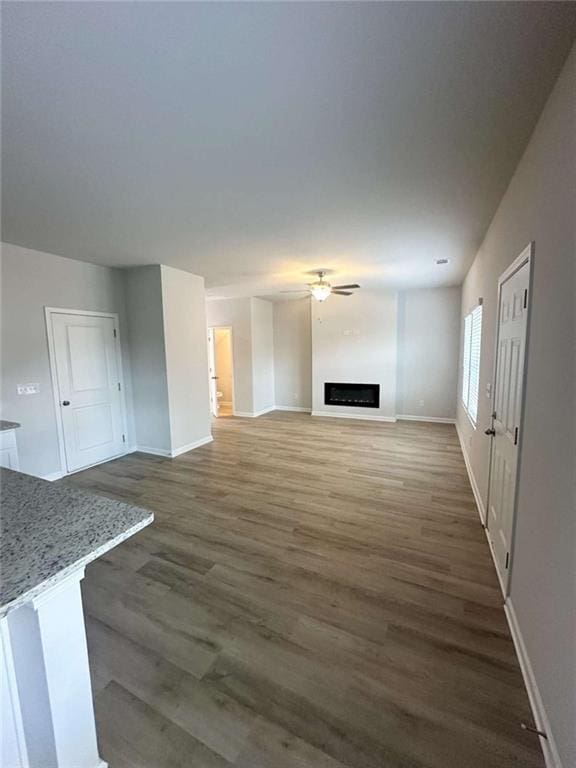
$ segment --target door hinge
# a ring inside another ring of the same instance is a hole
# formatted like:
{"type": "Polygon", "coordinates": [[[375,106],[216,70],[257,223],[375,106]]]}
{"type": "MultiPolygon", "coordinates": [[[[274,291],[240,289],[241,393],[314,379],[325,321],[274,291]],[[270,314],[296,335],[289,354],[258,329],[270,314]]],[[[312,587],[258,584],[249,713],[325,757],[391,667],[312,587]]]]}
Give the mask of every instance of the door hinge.
{"type": "Polygon", "coordinates": [[[523,308],[527,308],[528,294],[528,289],[525,289],[524,294],[524,301],[523,308]]]}
{"type": "Polygon", "coordinates": [[[509,563],[509,557],[510,553],[508,551],[506,554],[506,559],[505,568],[508,569],[509,563]]]}
{"type": "Polygon", "coordinates": [[[115,328],[113,330],[113,334],[114,338],[117,338],[117,332],[115,328]]]}
{"type": "Polygon", "coordinates": [[[514,445],[517,445],[518,443],[518,434],[519,432],[518,427],[515,427],[514,438],[514,445]]]}
{"type": "Polygon", "coordinates": [[[118,382],[118,391],[121,391],[121,384],[122,383],[118,382]]]}
{"type": "Polygon", "coordinates": [[[126,442],[125,435],[126,434],[122,434],[122,440],[124,444],[126,442]]]}

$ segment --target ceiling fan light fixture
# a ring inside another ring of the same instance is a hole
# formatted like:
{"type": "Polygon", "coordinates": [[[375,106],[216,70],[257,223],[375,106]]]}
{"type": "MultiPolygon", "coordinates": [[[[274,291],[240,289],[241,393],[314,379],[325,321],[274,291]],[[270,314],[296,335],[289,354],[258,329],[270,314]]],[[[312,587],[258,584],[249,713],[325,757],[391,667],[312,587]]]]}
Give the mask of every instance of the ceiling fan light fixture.
{"type": "Polygon", "coordinates": [[[324,282],[319,283],[310,285],[310,292],[314,299],[320,302],[326,301],[331,292],[331,288],[329,284],[324,282]]]}

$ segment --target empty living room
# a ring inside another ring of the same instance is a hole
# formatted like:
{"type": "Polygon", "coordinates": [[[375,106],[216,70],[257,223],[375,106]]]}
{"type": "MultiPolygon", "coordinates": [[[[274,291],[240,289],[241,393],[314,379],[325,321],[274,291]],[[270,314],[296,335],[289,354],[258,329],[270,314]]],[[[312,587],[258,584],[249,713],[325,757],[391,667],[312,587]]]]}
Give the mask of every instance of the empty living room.
{"type": "Polygon", "coordinates": [[[297,1],[7,0],[1,2],[0,505],[0,768],[576,768],[576,2],[297,1]]]}

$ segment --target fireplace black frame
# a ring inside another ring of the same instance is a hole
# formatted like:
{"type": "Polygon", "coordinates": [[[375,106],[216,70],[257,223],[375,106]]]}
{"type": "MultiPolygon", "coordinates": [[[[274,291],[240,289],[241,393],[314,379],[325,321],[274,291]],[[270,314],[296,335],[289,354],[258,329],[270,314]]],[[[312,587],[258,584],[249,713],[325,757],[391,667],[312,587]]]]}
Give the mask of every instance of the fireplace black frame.
{"type": "Polygon", "coordinates": [[[380,408],[380,384],[374,384],[336,382],[324,382],[324,405],[351,407],[376,408],[380,408]],[[351,393],[357,392],[359,394],[364,391],[370,390],[372,395],[372,400],[355,400],[353,396],[348,398],[343,394],[340,399],[334,396],[333,388],[340,387],[351,393]]]}

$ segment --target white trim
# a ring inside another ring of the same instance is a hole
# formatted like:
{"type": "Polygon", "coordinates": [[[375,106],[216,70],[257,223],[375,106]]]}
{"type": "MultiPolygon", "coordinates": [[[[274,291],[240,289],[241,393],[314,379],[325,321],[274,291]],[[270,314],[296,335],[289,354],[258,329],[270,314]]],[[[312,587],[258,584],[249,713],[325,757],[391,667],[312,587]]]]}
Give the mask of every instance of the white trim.
{"type": "Polygon", "coordinates": [[[260,416],[276,410],[276,406],[271,406],[266,408],[259,411],[253,412],[248,412],[234,411],[233,414],[235,416],[245,418],[256,418],[260,416]]]}
{"type": "Polygon", "coordinates": [[[408,421],[427,422],[435,423],[452,424],[452,425],[456,424],[456,419],[452,418],[436,417],[430,416],[408,415],[401,414],[403,415],[397,415],[396,418],[398,420],[408,421]]]}
{"type": "MultiPolygon", "coordinates": [[[[513,514],[510,542],[510,558],[509,565],[506,575],[504,593],[506,597],[510,595],[515,556],[515,543],[518,512],[518,504],[524,434],[524,422],[530,335],[530,329],[532,310],[532,290],[534,266],[535,241],[531,241],[519,255],[500,276],[498,280],[496,324],[496,329],[494,343],[494,358],[492,384],[492,404],[495,399],[498,356],[497,352],[500,329],[499,315],[502,286],[516,272],[527,264],[528,268],[528,295],[527,314],[524,339],[524,355],[522,371],[522,385],[520,401],[519,435],[514,493],[513,514]]],[[[487,491],[487,502],[489,506],[491,483],[493,439],[491,439],[487,491]]],[[[486,527],[489,520],[486,516],[486,527]]]]}
{"type": "Polygon", "coordinates": [[[485,527],[486,511],[480,492],[465,445],[463,436],[460,429],[458,422],[456,422],[456,429],[459,440],[462,453],[473,493],[480,518],[483,527],[485,527]]]}
{"type": "Polygon", "coordinates": [[[349,419],[375,421],[395,423],[397,420],[397,416],[391,417],[387,416],[373,415],[365,414],[367,415],[337,413],[335,412],[318,411],[312,410],[311,415],[315,417],[325,417],[349,419]]]}
{"type": "Polygon", "coordinates": [[[506,599],[506,586],[501,576],[490,536],[485,521],[487,519],[486,510],[473,472],[471,463],[464,444],[464,440],[457,423],[456,428],[469,479],[472,489],[480,519],[486,537],[496,573],[504,600],[506,599]]]}
{"type": "Polygon", "coordinates": [[[170,454],[172,458],[174,458],[197,448],[210,443],[213,442],[213,435],[208,436],[200,439],[189,444],[176,449],[173,449],[170,454]]]}
{"type": "MultiPolygon", "coordinates": [[[[127,425],[127,413],[125,395],[125,384],[124,380],[119,317],[118,313],[60,308],[44,306],[52,391],[56,422],[60,465],[60,477],[71,474],[67,464],[65,448],[65,441],[58,387],[56,356],[52,316],[56,314],[63,314],[83,316],[111,318],[114,322],[116,331],[115,344],[118,379],[120,384],[120,397],[122,429],[126,440],[128,434],[127,425]]],[[[105,461],[124,455],[128,452],[127,450],[122,453],[105,461]]],[[[51,480],[51,475],[45,478],[51,480]]]]}
{"type": "Polygon", "coordinates": [[[185,453],[212,442],[214,437],[210,435],[206,437],[194,442],[172,450],[138,445],[131,448],[130,453],[139,452],[166,458],[175,458],[185,453]]]}
{"type": "Polygon", "coordinates": [[[511,598],[509,597],[505,600],[504,609],[512,637],[522,673],[536,727],[547,734],[547,739],[539,738],[547,768],[562,768],[562,763],[553,735],[551,728],[524,641],[519,624],[511,598]]]}
{"type": "Polygon", "coordinates": [[[65,473],[64,473],[60,471],[57,472],[49,473],[41,476],[41,479],[51,482],[57,481],[65,476],[65,473]]]}
{"type": "MultiPolygon", "coordinates": [[[[240,415],[234,413],[236,396],[235,391],[235,373],[236,367],[234,353],[234,331],[233,326],[229,325],[220,326],[219,324],[215,326],[208,326],[208,331],[223,330],[228,330],[230,334],[230,346],[231,372],[232,401],[223,401],[219,404],[225,405],[231,405],[232,407],[233,415],[240,415]]],[[[216,408],[218,408],[219,403],[216,397],[216,408]]],[[[215,366],[215,371],[217,374],[216,367],[216,363],[215,366]]],[[[214,342],[214,351],[215,349],[215,340],[214,342]]],[[[214,418],[218,418],[217,414],[214,418]]]]}
{"type": "Polygon", "coordinates": [[[138,452],[167,458],[171,458],[171,451],[167,449],[162,449],[141,445],[136,445],[132,450],[132,452],[138,452]]]}
{"type": "Polygon", "coordinates": [[[298,412],[307,413],[311,413],[311,408],[302,407],[294,406],[290,406],[276,405],[275,410],[281,411],[298,412]]]}

